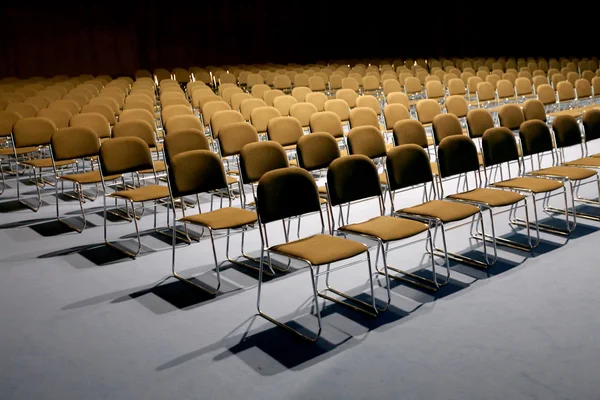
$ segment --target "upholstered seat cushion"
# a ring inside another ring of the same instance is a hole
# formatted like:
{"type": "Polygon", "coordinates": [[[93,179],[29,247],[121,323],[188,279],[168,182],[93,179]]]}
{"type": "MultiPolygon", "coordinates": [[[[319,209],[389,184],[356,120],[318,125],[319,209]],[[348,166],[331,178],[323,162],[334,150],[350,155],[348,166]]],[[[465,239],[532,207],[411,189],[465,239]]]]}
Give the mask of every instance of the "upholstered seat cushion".
{"type": "Polygon", "coordinates": [[[596,154],[595,154],[590,157],[596,158],[600,158],[600,153],[596,154]]]}
{"type": "Polygon", "coordinates": [[[534,193],[544,193],[552,191],[560,188],[564,185],[558,180],[539,178],[529,177],[521,177],[494,183],[493,186],[498,187],[521,189],[529,190],[534,193]]]}
{"type": "Polygon", "coordinates": [[[325,186],[319,186],[318,189],[319,194],[322,195],[326,195],[327,193],[327,187],[325,186]]]}
{"type": "Polygon", "coordinates": [[[114,197],[126,199],[130,200],[134,202],[150,201],[168,197],[170,196],[170,194],[167,186],[155,185],[149,185],[133,189],[114,192],[108,195],[114,197]]]}
{"type": "Polygon", "coordinates": [[[432,162],[430,163],[431,167],[431,170],[433,175],[439,175],[439,168],[437,162],[432,162]]]}
{"type": "MultiPolygon", "coordinates": [[[[100,170],[94,170],[96,171],[91,171],[83,173],[64,175],[60,177],[62,179],[83,184],[101,183],[100,170]]],[[[111,181],[117,179],[121,177],[121,175],[112,175],[106,176],[104,178],[105,181],[111,181]]]]}
{"type": "MultiPolygon", "coordinates": [[[[17,148],[16,150],[16,154],[19,155],[31,153],[39,150],[39,147],[35,146],[36,147],[25,147],[17,148]]],[[[12,148],[3,148],[1,149],[0,150],[0,155],[14,155],[15,153],[14,149],[12,148]]]]}
{"type": "Polygon", "coordinates": [[[256,223],[258,218],[256,212],[240,208],[230,207],[226,207],[207,212],[184,217],[179,221],[205,226],[214,230],[235,228],[250,224],[256,223]]]}
{"type": "Polygon", "coordinates": [[[423,204],[399,210],[398,212],[409,214],[416,215],[438,219],[445,223],[462,220],[478,213],[480,209],[473,205],[450,201],[437,200],[433,200],[423,204]]]}
{"type": "Polygon", "coordinates": [[[491,207],[499,207],[511,205],[517,203],[525,198],[525,196],[511,191],[506,190],[482,188],[478,188],[473,190],[448,196],[450,198],[460,200],[469,201],[486,204],[491,207]]]}
{"type": "MultiPolygon", "coordinates": [[[[37,168],[53,168],[52,159],[48,158],[44,158],[42,159],[35,159],[23,161],[22,160],[22,164],[31,166],[37,168]]],[[[76,163],[76,160],[72,159],[73,160],[64,160],[55,162],[56,167],[61,167],[69,165],[76,163]]]]}
{"type": "Polygon", "coordinates": [[[583,166],[596,167],[600,167],[600,157],[595,156],[597,157],[590,157],[582,158],[564,163],[564,165],[569,166],[583,166]]]}
{"type": "Polygon", "coordinates": [[[417,221],[404,218],[400,218],[387,216],[379,216],[364,222],[342,226],[340,230],[363,234],[379,238],[384,241],[389,241],[398,240],[411,237],[424,231],[428,228],[427,224],[417,221]]]}
{"type": "Polygon", "coordinates": [[[532,172],[533,175],[562,177],[567,178],[574,181],[581,180],[594,176],[596,173],[596,171],[589,169],[575,167],[563,166],[555,167],[546,168],[532,172]]]}
{"type": "Polygon", "coordinates": [[[361,243],[335,236],[318,234],[313,236],[271,247],[270,250],[282,254],[306,260],[313,265],[322,265],[344,260],[361,254],[367,251],[368,247],[361,243]]]}
{"type": "MultiPolygon", "coordinates": [[[[166,165],[164,161],[162,160],[156,160],[152,163],[154,164],[154,168],[157,173],[166,171],[166,165]]],[[[152,169],[147,169],[145,170],[139,171],[139,173],[144,174],[149,174],[153,173],[152,169]]]]}

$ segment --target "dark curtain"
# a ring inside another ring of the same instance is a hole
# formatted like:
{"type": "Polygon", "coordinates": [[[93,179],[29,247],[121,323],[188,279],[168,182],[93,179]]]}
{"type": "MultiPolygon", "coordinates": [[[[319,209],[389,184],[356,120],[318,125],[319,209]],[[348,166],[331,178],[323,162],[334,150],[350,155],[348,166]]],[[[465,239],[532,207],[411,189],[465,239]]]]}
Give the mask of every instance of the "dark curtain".
{"type": "Polygon", "coordinates": [[[260,0],[255,1],[213,0],[209,2],[166,1],[158,2],[120,1],[88,2],[25,6],[3,4],[0,8],[0,76],[52,76],[58,74],[78,75],[82,73],[118,75],[131,75],[139,68],[149,69],[228,64],[273,62],[282,63],[296,62],[305,63],[341,58],[392,57],[543,56],[550,57],[571,56],[595,56],[596,27],[591,18],[598,10],[598,3],[578,1],[579,18],[571,8],[565,17],[581,23],[559,27],[557,15],[550,12],[548,7],[538,2],[494,3],[465,0],[452,2],[398,1],[361,2],[260,0]]]}

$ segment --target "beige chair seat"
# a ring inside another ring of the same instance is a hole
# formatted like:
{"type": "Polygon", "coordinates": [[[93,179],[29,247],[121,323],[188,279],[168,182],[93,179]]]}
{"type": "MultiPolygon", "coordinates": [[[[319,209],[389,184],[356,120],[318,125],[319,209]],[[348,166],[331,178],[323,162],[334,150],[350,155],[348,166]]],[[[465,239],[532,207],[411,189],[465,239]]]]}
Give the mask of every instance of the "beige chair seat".
{"type": "Polygon", "coordinates": [[[477,202],[478,203],[483,203],[491,207],[501,207],[515,204],[524,199],[525,196],[511,191],[483,188],[478,188],[473,190],[448,196],[450,198],[460,200],[477,202]]]}
{"type": "Polygon", "coordinates": [[[163,198],[169,197],[169,191],[167,186],[155,185],[150,185],[128,190],[119,191],[108,194],[108,196],[126,199],[136,202],[150,201],[157,200],[163,198]]]}
{"type": "Polygon", "coordinates": [[[423,204],[399,210],[398,212],[415,215],[436,218],[446,223],[456,221],[462,220],[479,213],[480,209],[475,206],[467,204],[449,201],[437,200],[433,200],[423,204]]]}
{"type": "Polygon", "coordinates": [[[314,265],[322,265],[344,260],[361,254],[368,251],[368,247],[361,243],[335,236],[318,234],[306,238],[274,246],[270,248],[273,252],[302,259],[307,261],[314,265]]]}
{"type": "Polygon", "coordinates": [[[290,145],[283,146],[284,150],[288,151],[290,150],[294,150],[296,149],[296,145],[294,144],[290,145]]]}
{"type": "Polygon", "coordinates": [[[433,138],[429,136],[427,136],[427,145],[429,146],[433,146],[434,144],[433,138]]]}
{"type": "MultiPolygon", "coordinates": [[[[31,166],[37,168],[52,168],[53,166],[51,158],[44,158],[42,159],[35,159],[23,161],[22,164],[31,166]]],[[[73,158],[72,160],[64,160],[55,162],[56,167],[61,167],[77,163],[73,158]]]]}
{"type": "Polygon", "coordinates": [[[226,177],[228,185],[230,185],[238,182],[238,179],[234,177],[227,175],[227,177],[226,177]]]}
{"type": "Polygon", "coordinates": [[[379,216],[364,222],[342,226],[340,230],[363,234],[379,238],[386,242],[408,238],[427,230],[428,225],[418,221],[408,219],[385,216],[379,216]]]}
{"type": "Polygon", "coordinates": [[[583,111],[574,109],[572,110],[565,110],[551,113],[547,114],[547,116],[554,117],[562,115],[567,115],[571,116],[575,118],[581,117],[583,115],[583,111]]]}
{"type": "MultiPolygon", "coordinates": [[[[101,181],[100,171],[96,170],[95,171],[91,171],[83,173],[74,174],[66,175],[61,176],[60,178],[66,180],[79,183],[80,184],[85,184],[100,183],[101,181]]],[[[121,177],[121,175],[112,175],[106,176],[104,178],[105,181],[111,181],[117,179],[121,177]]]]}
{"type": "Polygon", "coordinates": [[[596,158],[600,158],[600,153],[596,154],[595,154],[590,157],[596,158]]]}
{"type": "Polygon", "coordinates": [[[431,167],[431,170],[433,175],[438,176],[439,174],[439,168],[437,162],[432,162],[430,163],[431,167]]]}
{"type": "Polygon", "coordinates": [[[596,175],[596,171],[588,169],[582,168],[573,167],[565,166],[561,166],[557,167],[552,167],[539,170],[531,172],[533,175],[544,176],[552,176],[566,178],[573,181],[582,180],[596,175]]]}
{"type": "Polygon", "coordinates": [[[494,183],[493,186],[498,187],[512,188],[519,189],[523,189],[528,190],[534,193],[544,193],[552,191],[560,188],[563,186],[562,182],[556,180],[539,178],[527,177],[520,177],[516,178],[507,180],[500,182],[494,183]]]}
{"type": "MultiPolygon", "coordinates": [[[[35,152],[39,150],[39,147],[35,146],[36,147],[26,147],[18,148],[16,149],[16,153],[17,155],[21,155],[30,153],[35,152]]],[[[12,148],[3,148],[1,149],[0,150],[0,155],[14,155],[15,153],[14,149],[12,148]]]]}
{"type": "Polygon", "coordinates": [[[318,189],[319,194],[324,195],[328,194],[327,193],[327,187],[325,186],[319,186],[318,189]]]}
{"type": "Polygon", "coordinates": [[[575,160],[563,163],[564,165],[569,166],[583,166],[596,167],[600,167],[600,157],[598,155],[590,157],[582,158],[575,160]]]}
{"type": "Polygon", "coordinates": [[[348,151],[345,149],[341,149],[340,152],[340,157],[343,157],[348,156],[348,151]]]}
{"type": "Polygon", "coordinates": [[[244,209],[232,207],[227,207],[207,212],[184,217],[179,221],[205,226],[215,230],[236,228],[257,222],[258,218],[256,212],[244,209]]]}

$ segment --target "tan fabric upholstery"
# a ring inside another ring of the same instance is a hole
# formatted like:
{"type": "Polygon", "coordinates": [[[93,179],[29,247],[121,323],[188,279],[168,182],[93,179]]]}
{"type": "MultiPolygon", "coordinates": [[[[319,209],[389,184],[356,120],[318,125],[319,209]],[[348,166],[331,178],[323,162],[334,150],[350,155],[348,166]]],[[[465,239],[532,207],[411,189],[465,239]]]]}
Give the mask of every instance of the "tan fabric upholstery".
{"type": "Polygon", "coordinates": [[[494,123],[493,118],[491,114],[488,110],[482,109],[473,109],[468,112],[467,117],[467,121],[469,136],[472,138],[482,137],[486,130],[494,127],[494,123]]]}
{"type": "Polygon", "coordinates": [[[479,213],[480,209],[475,206],[467,204],[450,201],[437,200],[433,200],[416,206],[398,210],[398,212],[438,219],[444,223],[459,221],[479,213]]]}
{"type": "Polygon", "coordinates": [[[226,177],[223,165],[218,155],[208,150],[193,150],[180,153],[171,157],[169,167],[169,174],[172,193],[173,197],[181,197],[194,194],[207,192],[228,187],[226,177]]]}
{"type": "MultiPolygon", "coordinates": [[[[252,125],[256,128],[257,132],[262,133],[266,132],[268,123],[272,119],[277,117],[281,117],[281,115],[277,109],[273,107],[264,106],[255,108],[251,111],[250,118],[252,125]]],[[[245,100],[242,105],[243,108],[243,104],[249,100],[245,100]]]]}
{"type": "Polygon", "coordinates": [[[427,230],[428,225],[421,222],[403,218],[399,218],[387,216],[379,216],[364,222],[342,226],[338,229],[366,235],[378,238],[386,242],[390,241],[399,240],[411,237],[427,230]]]}
{"type": "Polygon", "coordinates": [[[314,93],[308,93],[305,95],[305,99],[304,101],[311,104],[315,106],[317,112],[320,112],[325,110],[325,104],[328,100],[328,98],[324,93],[320,92],[316,92],[314,93]]]}
{"type": "Polygon", "coordinates": [[[344,136],[343,127],[339,116],[335,112],[331,111],[323,111],[311,115],[310,120],[310,126],[311,132],[326,132],[330,134],[336,138],[341,138],[344,136]]]}
{"type": "Polygon", "coordinates": [[[513,130],[517,130],[524,121],[524,117],[523,113],[521,109],[518,105],[514,104],[506,104],[501,106],[498,112],[498,116],[501,126],[513,130]]]}
{"type": "Polygon", "coordinates": [[[283,168],[287,168],[289,165],[286,152],[279,143],[270,141],[263,141],[265,142],[251,143],[246,145],[241,149],[240,156],[240,171],[244,183],[250,183],[257,182],[266,173],[273,170],[283,168]]]}
{"type": "Polygon", "coordinates": [[[433,179],[429,157],[423,148],[416,144],[403,144],[395,147],[388,152],[386,159],[386,165],[388,174],[390,178],[389,184],[392,190],[396,190],[420,184],[431,182],[433,179]]]}
{"type": "Polygon", "coordinates": [[[98,113],[104,116],[110,125],[114,125],[116,122],[115,114],[109,106],[102,104],[89,104],[82,107],[81,112],[82,114],[87,113],[98,113]]]}
{"type": "Polygon", "coordinates": [[[230,123],[220,129],[219,140],[221,152],[224,157],[239,154],[241,150],[246,144],[258,142],[259,140],[257,131],[252,125],[246,122],[230,123]]]}
{"type": "Polygon", "coordinates": [[[338,116],[341,121],[349,121],[350,109],[348,103],[342,99],[333,99],[325,102],[324,106],[324,110],[328,112],[334,112],[338,116]]]}
{"type": "Polygon", "coordinates": [[[213,114],[211,120],[211,131],[214,138],[218,138],[220,130],[229,123],[245,122],[244,118],[240,112],[231,110],[221,110],[223,111],[218,111],[213,114]]]}
{"type": "Polygon", "coordinates": [[[593,155],[595,156],[591,157],[582,158],[570,161],[564,163],[564,165],[569,166],[576,166],[595,167],[599,167],[600,169],[600,158],[598,158],[598,155],[593,155]]]}
{"type": "MultiPolygon", "coordinates": [[[[22,164],[27,165],[38,168],[52,168],[53,166],[51,158],[45,158],[41,159],[37,159],[27,160],[21,162],[22,164]]],[[[73,159],[66,160],[56,161],[55,164],[57,167],[61,167],[73,164],[77,161],[73,159]]]]}
{"type": "Polygon", "coordinates": [[[507,188],[524,189],[529,190],[534,193],[543,193],[550,192],[559,188],[563,187],[563,183],[557,180],[539,178],[527,177],[520,177],[499,182],[492,184],[496,187],[507,188]]]}
{"type": "Polygon", "coordinates": [[[546,122],[546,112],[543,103],[539,100],[535,99],[531,99],[523,103],[523,113],[525,121],[534,120],[536,119],[542,121],[546,122]]]}
{"type": "Polygon", "coordinates": [[[340,151],[337,142],[333,136],[326,132],[314,132],[309,135],[305,135],[299,138],[297,142],[297,156],[300,166],[310,171],[317,169],[326,168],[330,165],[332,161],[340,157],[340,151]]]}
{"type": "Polygon", "coordinates": [[[593,170],[589,169],[575,167],[564,166],[554,167],[546,168],[531,172],[533,175],[542,176],[546,176],[563,177],[573,181],[583,180],[591,177],[597,174],[597,172],[593,170]]]}
{"type": "Polygon", "coordinates": [[[351,129],[347,135],[349,154],[361,154],[371,158],[382,157],[386,155],[386,150],[385,141],[382,134],[377,127],[370,126],[360,126],[351,129]]]}
{"type": "Polygon", "coordinates": [[[51,140],[52,152],[55,161],[69,160],[73,159],[97,156],[100,148],[100,142],[95,132],[89,128],[81,127],[71,127],[57,130],[53,135],[51,140]]]}
{"type": "MultiPolygon", "coordinates": [[[[76,182],[80,184],[87,184],[100,183],[101,181],[100,171],[97,170],[87,172],[75,174],[63,175],[60,176],[60,179],[76,182]]],[[[121,175],[111,175],[109,176],[104,176],[104,181],[111,181],[117,179],[121,177],[121,175]]]]}
{"type": "Polygon", "coordinates": [[[268,122],[267,129],[267,134],[269,139],[278,143],[285,147],[286,146],[295,145],[297,142],[304,134],[300,121],[293,117],[275,117],[268,122]]]}
{"type": "Polygon", "coordinates": [[[447,96],[445,103],[447,112],[454,115],[459,118],[466,117],[469,111],[468,108],[469,106],[463,95],[453,95],[448,97],[447,96]]]}
{"type": "Polygon", "coordinates": [[[113,138],[119,138],[123,137],[134,136],[140,138],[146,142],[149,147],[156,147],[156,139],[154,131],[154,127],[145,121],[141,120],[133,120],[135,121],[120,122],[116,124],[113,130],[113,138]]]}
{"type": "Polygon", "coordinates": [[[501,207],[515,204],[523,200],[525,196],[511,191],[490,189],[486,188],[478,188],[471,191],[450,195],[449,198],[475,202],[485,204],[491,207],[501,207]]]}
{"type": "Polygon", "coordinates": [[[13,126],[17,120],[21,119],[21,117],[17,112],[0,111],[0,136],[7,136],[11,134],[13,126]]]}
{"type": "Polygon", "coordinates": [[[169,191],[167,186],[155,185],[148,185],[133,189],[114,192],[109,194],[110,197],[113,197],[131,200],[131,201],[136,202],[140,202],[151,201],[169,197],[169,191]]]}
{"type": "MultiPolygon", "coordinates": [[[[203,132],[204,128],[200,119],[193,115],[179,115],[173,117],[169,119],[165,127],[166,129],[167,135],[174,133],[181,130],[185,130],[194,129],[203,132]]],[[[120,121],[124,121],[121,118],[120,121]]]]}
{"type": "Polygon", "coordinates": [[[50,144],[51,138],[56,130],[54,123],[50,120],[42,117],[33,117],[16,120],[13,127],[14,146],[18,148],[23,147],[30,147],[50,144]]]}
{"type": "Polygon", "coordinates": [[[206,137],[203,132],[197,129],[184,129],[168,134],[165,138],[164,144],[167,161],[169,160],[177,155],[177,154],[193,150],[209,150],[210,146],[206,137]]]}
{"type": "Polygon", "coordinates": [[[310,237],[271,247],[272,251],[308,261],[313,265],[322,265],[344,260],[361,254],[369,250],[364,244],[339,237],[327,235],[315,235],[310,237]]]}
{"type": "Polygon", "coordinates": [[[375,111],[368,107],[358,107],[351,110],[349,116],[350,126],[353,128],[365,126],[372,126],[378,129],[380,128],[379,120],[375,111]]]}
{"type": "Polygon", "coordinates": [[[381,195],[381,187],[379,175],[376,166],[371,159],[363,155],[350,155],[350,156],[339,158],[331,162],[327,171],[327,179],[329,191],[329,198],[332,206],[334,206],[381,195]]]}
{"type": "Polygon", "coordinates": [[[439,145],[442,141],[444,139],[451,136],[463,135],[462,127],[460,122],[457,116],[453,114],[447,113],[436,115],[433,119],[432,124],[434,141],[439,145]]]}
{"type": "Polygon", "coordinates": [[[476,146],[470,138],[464,135],[454,135],[445,137],[440,143],[438,147],[438,161],[440,176],[443,178],[473,171],[478,171],[480,164],[476,146]]]}
{"type": "Polygon", "coordinates": [[[432,123],[435,116],[441,114],[441,109],[439,103],[435,100],[429,99],[425,99],[417,102],[416,108],[418,119],[421,123],[425,124],[432,123]]]}
{"type": "Polygon", "coordinates": [[[58,129],[68,127],[71,117],[71,113],[66,109],[55,108],[53,109],[46,108],[39,110],[36,116],[46,118],[52,121],[58,129]]]}
{"type": "MultiPolygon", "coordinates": [[[[280,96],[275,98],[273,102],[273,106],[280,112],[282,116],[289,116],[290,111],[290,107],[294,104],[298,103],[297,98],[289,95],[280,96]]],[[[299,89],[305,89],[303,88],[294,88],[294,90],[299,89]]]]}
{"type": "Polygon", "coordinates": [[[212,211],[193,215],[185,217],[179,220],[181,221],[208,227],[213,230],[236,228],[257,222],[258,217],[256,213],[245,209],[231,207],[227,207],[212,211]]]}
{"type": "Polygon", "coordinates": [[[314,105],[308,102],[299,103],[295,104],[290,107],[290,116],[298,120],[302,127],[308,127],[310,124],[310,117],[318,112],[318,108],[314,105]]]}
{"type": "Polygon", "coordinates": [[[153,168],[153,160],[148,146],[145,141],[137,137],[124,137],[106,140],[101,145],[99,159],[103,175],[115,175],[149,169],[153,168]]]}
{"type": "Polygon", "coordinates": [[[96,113],[87,113],[83,114],[77,114],[71,117],[69,124],[72,127],[83,127],[92,129],[96,134],[100,138],[109,138],[111,135],[111,131],[110,126],[108,122],[102,114],[96,113]]]}

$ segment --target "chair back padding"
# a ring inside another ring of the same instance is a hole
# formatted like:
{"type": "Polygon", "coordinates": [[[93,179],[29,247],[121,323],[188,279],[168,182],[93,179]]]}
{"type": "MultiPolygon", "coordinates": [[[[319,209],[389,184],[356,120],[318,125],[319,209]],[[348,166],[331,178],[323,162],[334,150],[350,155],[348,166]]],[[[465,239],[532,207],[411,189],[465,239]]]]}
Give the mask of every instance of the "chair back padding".
{"type": "Polygon", "coordinates": [[[99,139],[97,135],[92,129],[85,127],[68,127],[66,128],[58,129],[52,136],[51,142],[53,158],[57,161],[82,158],[87,157],[97,156],[99,151],[100,145],[99,139]]]}
{"type": "Polygon", "coordinates": [[[381,195],[381,187],[378,170],[376,166],[371,159],[363,155],[349,155],[349,156],[336,159],[330,165],[327,172],[328,195],[332,206],[334,206],[381,195]]]}
{"type": "Polygon", "coordinates": [[[530,120],[524,122],[519,129],[519,135],[522,147],[523,156],[527,156],[540,153],[551,151],[553,150],[553,144],[550,131],[546,123],[539,120],[530,120]]]}
{"type": "Polygon", "coordinates": [[[432,123],[433,133],[433,137],[436,145],[439,145],[444,138],[455,135],[463,135],[462,127],[458,118],[454,114],[450,114],[449,113],[436,115],[433,119],[432,123]]]}
{"type": "Polygon", "coordinates": [[[592,109],[585,112],[582,119],[583,120],[584,132],[586,141],[594,140],[600,138],[600,110],[596,109],[592,109]]]}
{"type": "Polygon", "coordinates": [[[351,127],[372,126],[376,128],[380,128],[379,120],[375,111],[368,107],[358,107],[351,110],[349,115],[350,125],[351,127]]]}
{"type": "Polygon", "coordinates": [[[439,171],[442,178],[478,170],[479,168],[479,161],[477,153],[477,149],[472,139],[464,135],[455,135],[444,138],[440,143],[438,147],[438,155],[439,171]]]}
{"type": "Polygon", "coordinates": [[[183,152],[173,156],[170,160],[169,169],[169,179],[172,196],[176,198],[194,194],[207,192],[228,187],[223,164],[217,154],[209,150],[192,150],[183,152]]]}
{"type": "Polygon", "coordinates": [[[569,147],[574,145],[581,144],[582,140],[581,130],[577,121],[572,115],[559,115],[554,119],[552,124],[555,137],[556,145],[559,148],[569,147]]]}
{"type": "Polygon", "coordinates": [[[246,122],[237,122],[228,124],[222,127],[219,134],[219,140],[221,152],[224,157],[240,154],[241,150],[246,144],[259,142],[258,134],[255,127],[246,122]]]}
{"type": "Polygon", "coordinates": [[[481,138],[486,130],[494,127],[494,122],[493,118],[491,114],[488,110],[484,109],[471,109],[466,116],[469,136],[472,138],[481,138]]]}
{"type": "Polygon", "coordinates": [[[335,138],[340,138],[344,136],[343,127],[340,118],[337,114],[331,111],[323,111],[311,115],[310,120],[310,126],[311,132],[327,132],[335,138]]]}
{"type": "Polygon", "coordinates": [[[267,128],[267,133],[269,140],[274,141],[284,146],[293,145],[297,143],[298,139],[304,135],[303,129],[298,119],[291,117],[275,117],[268,121],[267,128]]]}
{"type": "Polygon", "coordinates": [[[264,141],[262,142],[248,144],[243,147],[240,153],[240,171],[242,179],[244,183],[251,183],[258,182],[265,173],[277,169],[290,167],[286,152],[279,143],[270,141],[264,141]]]}
{"type": "MultiPolygon", "coordinates": [[[[57,129],[62,128],[68,127],[71,119],[71,113],[66,109],[55,108],[55,109],[44,108],[44,109],[39,110],[36,116],[41,117],[47,118],[53,121],[57,129]]],[[[0,130],[0,136],[2,133],[0,130]]]]}
{"type": "Polygon", "coordinates": [[[485,167],[500,164],[506,162],[517,160],[519,156],[518,152],[517,143],[514,135],[511,130],[505,127],[499,127],[486,130],[482,138],[482,147],[485,167]]]}
{"type": "Polygon", "coordinates": [[[222,110],[214,113],[211,118],[211,130],[213,137],[218,140],[221,129],[229,124],[234,123],[245,122],[245,121],[242,115],[239,111],[229,110],[222,110]]]}
{"type": "Polygon", "coordinates": [[[305,170],[301,168],[284,168],[266,172],[260,179],[257,190],[257,210],[260,220],[264,224],[283,219],[297,216],[318,211],[320,210],[320,200],[317,186],[313,177],[305,170]]]}
{"type": "Polygon", "coordinates": [[[422,146],[415,144],[402,144],[391,149],[386,158],[386,167],[388,174],[388,184],[391,190],[396,190],[409,187],[416,185],[432,182],[433,178],[431,168],[431,164],[427,153],[422,146]]]}
{"type": "Polygon", "coordinates": [[[330,134],[326,132],[315,132],[308,135],[302,136],[297,143],[297,157],[299,166],[309,171],[326,168],[336,159],[340,157],[340,151],[336,139],[330,134]]]}
{"type": "Polygon", "coordinates": [[[523,110],[524,120],[527,121],[536,119],[545,122],[547,118],[545,109],[544,105],[540,100],[536,99],[531,99],[523,103],[523,110]]]}
{"type": "Polygon", "coordinates": [[[138,137],[132,136],[123,137],[110,139],[102,143],[100,147],[100,165],[103,176],[116,175],[143,170],[153,169],[153,162],[149,147],[145,141],[138,137]]]}
{"type": "Polygon", "coordinates": [[[164,141],[165,157],[168,164],[170,164],[170,160],[178,154],[189,151],[202,150],[210,150],[210,146],[208,140],[202,130],[190,128],[191,129],[183,129],[169,134],[165,137],[164,141]]]}
{"type": "Polygon", "coordinates": [[[13,132],[14,144],[15,148],[37,146],[42,146],[50,144],[53,133],[56,131],[56,127],[52,121],[46,118],[40,117],[31,117],[17,120],[13,126],[13,132]]]}
{"type": "Polygon", "coordinates": [[[347,134],[348,146],[348,150],[350,154],[361,154],[371,158],[376,158],[386,156],[386,150],[385,141],[382,134],[378,128],[371,126],[360,126],[351,129],[347,134]]]}
{"type": "Polygon", "coordinates": [[[141,120],[135,120],[133,121],[121,122],[117,123],[113,129],[113,137],[116,138],[129,136],[133,136],[138,137],[145,141],[149,147],[156,147],[156,139],[154,129],[148,122],[141,120]]]}
{"type": "Polygon", "coordinates": [[[499,121],[501,126],[513,130],[519,129],[520,125],[525,121],[524,116],[522,111],[519,105],[513,104],[506,104],[501,106],[498,112],[499,121]]]}
{"type": "Polygon", "coordinates": [[[14,124],[22,117],[18,113],[14,112],[6,111],[0,111],[0,136],[6,136],[11,135],[14,124]]]}
{"type": "Polygon", "coordinates": [[[394,123],[393,132],[395,146],[409,144],[415,144],[424,148],[428,148],[427,135],[424,126],[419,121],[411,119],[404,120],[394,123]]]}
{"type": "Polygon", "coordinates": [[[204,128],[200,119],[193,115],[179,115],[171,118],[166,124],[166,131],[167,135],[181,130],[196,129],[204,132],[204,128]]]}
{"type": "Polygon", "coordinates": [[[108,122],[104,116],[98,113],[87,113],[83,114],[77,114],[72,116],[69,122],[69,126],[74,127],[86,127],[92,129],[96,133],[99,138],[109,138],[111,134],[110,126],[108,122]]]}

